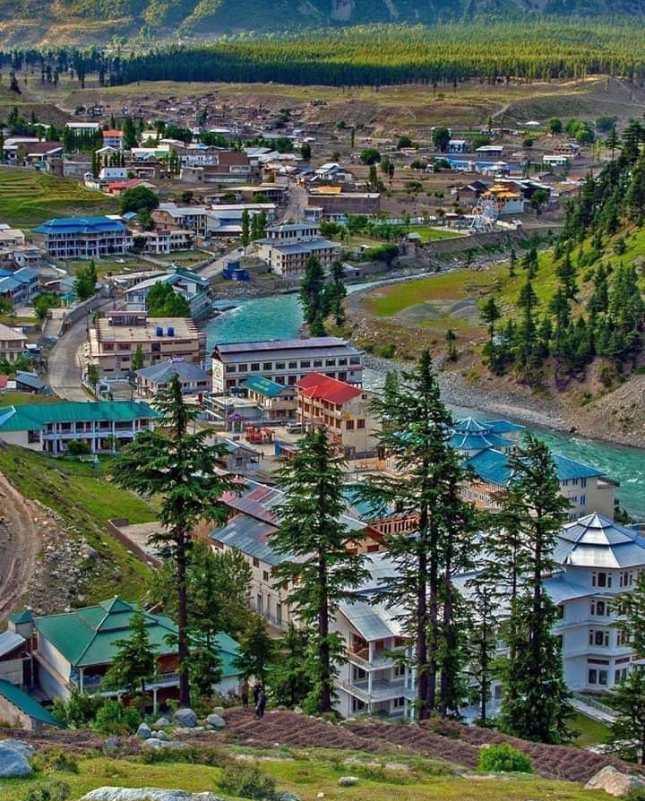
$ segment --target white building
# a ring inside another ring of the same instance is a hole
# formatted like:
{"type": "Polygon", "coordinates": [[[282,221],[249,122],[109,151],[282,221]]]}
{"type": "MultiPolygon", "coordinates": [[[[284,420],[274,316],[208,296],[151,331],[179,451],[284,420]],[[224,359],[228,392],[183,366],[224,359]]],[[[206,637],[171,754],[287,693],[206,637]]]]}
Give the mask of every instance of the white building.
{"type": "Polygon", "coordinates": [[[276,274],[288,279],[299,279],[310,257],[315,256],[324,268],[328,268],[339,258],[342,251],[339,245],[320,236],[320,226],[316,223],[307,222],[305,223],[292,223],[273,226],[266,229],[266,236],[254,243],[258,256],[266,262],[276,274]]]}

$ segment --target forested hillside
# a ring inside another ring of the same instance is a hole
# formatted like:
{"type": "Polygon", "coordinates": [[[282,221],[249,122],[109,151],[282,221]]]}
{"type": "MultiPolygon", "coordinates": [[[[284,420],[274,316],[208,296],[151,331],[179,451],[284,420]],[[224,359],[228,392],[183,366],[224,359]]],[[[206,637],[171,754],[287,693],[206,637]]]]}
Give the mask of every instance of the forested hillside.
{"type": "Polygon", "coordinates": [[[293,32],[328,26],[357,25],[387,23],[426,24],[466,22],[476,19],[513,19],[526,21],[527,16],[541,18],[547,15],[585,17],[645,14],[645,0],[492,0],[306,0],[302,2],[295,0],[55,0],[23,0],[19,4],[6,0],[0,0],[0,31],[8,43],[55,43],[105,41],[115,36],[131,35],[141,30],[159,32],[169,37],[191,35],[202,36],[248,32],[293,32]],[[81,19],[88,24],[79,28],[81,19]]]}

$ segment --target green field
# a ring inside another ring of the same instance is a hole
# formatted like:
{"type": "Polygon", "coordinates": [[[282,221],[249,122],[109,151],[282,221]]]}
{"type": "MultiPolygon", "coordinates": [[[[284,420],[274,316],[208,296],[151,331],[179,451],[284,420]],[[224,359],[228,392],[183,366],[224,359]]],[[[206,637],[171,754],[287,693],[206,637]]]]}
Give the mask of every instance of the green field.
{"type": "Polygon", "coordinates": [[[29,404],[43,404],[60,402],[60,398],[53,395],[39,395],[25,392],[9,391],[4,392],[0,392],[0,408],[8,406],[19,406],[29,404]]]}
{"type": "Polygon", "coordinates": [[[407,232],[419,234],[423,243],[426,243],[432,241],[441,241],[441,240],[458,238],[464,236],[461,233],[450,230],[421,225],[422,226],[410,226],[407,232]]]}
{"type": "MultiPolygon", "coordinates": [[[[342,752],[294,752],[290,749],[286,754],[277,751],[255,752],[262,759],[258,764],[262,771],[276,779],[278,791],[295,793],[303,801],[315,801],[321,792],[327,801],[405,801],[540,801],[602,801],[608,797],[604,792],[586,791],[580,785],[525,776],[436,775],[438,765],[427,760],[405,760],[397,756],[396,763],[410,763],[410,769],[403,772],[379,769],[359,771],[359,784],[353,787],[338,787],[338,778],[352,773],[357,769],[341,764],[351,754],[342,752]]],[[[148,787],[180,789],[193,792],[212,792],[228,799],[235,798],[220,791],[217,786],[222,768],[199,764],[164,762],[144,764],[138,759],[95,758],[81,759],[78,773],[66,772],[47,773],[47,779],[56,779],[66,782],[71,790],[71,799],[75,801],[91,790],[101,786],[148,787]]],[[[29,791],[45,783],[41,774],[28,779],[0,780],[0,795],[3,801],[23,801],[29,791]]]]}
{"type": "MultiPolygon", "coordinates": [[[[106,276],[127,272],[134,272],[154,270],[156,265],[140,260],[135,257],[126,256],[118,259],[99,259],[95,260],[95,264],[98,278],[100,279],[106,276]]],[[[79,270],[88,266],[89,262],[86,258],[85,260],[65,260],[58,263],[62,268],[67,270],[70,274],[75,275],[79,270]]]]}
{"type": "Polygon", "coordinates": [[[571,720],[570,727],[579,733],[575,741],[576,745],[583,748],[591,745],[602,744],[607,742],[610,732],[609,726],[578,713],[571,720]]]}
{"type": "Polygon", "coordinates": [[[153,522],[157,517],[155,509],[141,498],[112,484],[108,479],[109,461],[96,466],[91,464],[52,458],[14,446],[0,447],[0,470],[25,497],[39,501],[59,514],[68,526],[83,534],[89,543],[98,553],[96,572],[91,579],[91,586],[83,589],[88,602],[97,602],[118,593],[131,600],[139,598],[144,591],[148,568],[115,539],[106,533],[105,525],[110,518],[126,518],[132,523],[153,522]]]}
{"type": "Polygon", "coordinates": [[[101,214],[116,211],[115,203],[101,194],[86,189],[76,181],[43,174],[27,169],[0,167],[0,221],[19,227],[32,227],[52,217],[79,214],[101,214]]]}

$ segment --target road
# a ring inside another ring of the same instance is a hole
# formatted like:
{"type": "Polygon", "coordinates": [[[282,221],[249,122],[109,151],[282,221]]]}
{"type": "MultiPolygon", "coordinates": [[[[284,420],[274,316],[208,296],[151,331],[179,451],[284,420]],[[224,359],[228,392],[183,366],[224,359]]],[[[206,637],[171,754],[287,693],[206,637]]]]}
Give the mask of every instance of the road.
{"type": "Polygon", "coordinates": [[[9,613],[15,609],[34,573],[41,542],[38,517],[32,505],[24,499],[2,474],[0,474],[0,505],[2,509],[0,516],[0,618],[4,618],[9,613]]]}
{"type": "MultiPolygon", "coordinates": [[[[78,401],[87,401],[92,400],[81,385],[81,367],[78,356],[79,349],[87,340],[87,325],[88,319],[87,315],[72,325],[64,335],[60,337],[49,354],[48,359],[47,373],[45,379],[59,397],[67,400],[78,401]]],[[[97,310],[111,304],[111,300],[101,305],[97,310]]]]}

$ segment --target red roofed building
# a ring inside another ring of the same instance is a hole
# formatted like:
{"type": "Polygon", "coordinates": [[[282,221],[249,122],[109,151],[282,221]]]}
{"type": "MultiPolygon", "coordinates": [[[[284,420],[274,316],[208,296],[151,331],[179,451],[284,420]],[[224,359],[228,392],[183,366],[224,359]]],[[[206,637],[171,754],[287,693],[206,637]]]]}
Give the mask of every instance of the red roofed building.
{"type": "Polygon", "coordinates": [[[120,151],[123,147],[123,132],[120,130],[113,129],[103,130],[103,147],[111,147],[120,151]]]}
{"type": "Polygon", "coordinates": [[[112,181],[107,185],[105,190],[108,194],[117,196],[129,189],[135,188],[143,183],[142,179],[134,178],[129,179],[124,179],[112,181]]]}
{"type": "Polygon", "coordinates": [[[313,371],[305,376],[297,383],[298,397],[298,417],[303,426],[310,428],[324,426],[330,437],[343,451],[348,458],[355,458],[374,453],[377,446],[377,439],[375,435],[377,424],[370,411],[371,394],[360,388],[337,379],[313,371]]]}

